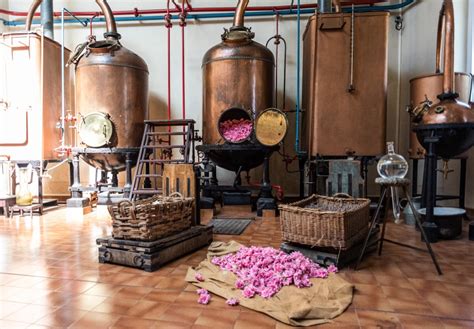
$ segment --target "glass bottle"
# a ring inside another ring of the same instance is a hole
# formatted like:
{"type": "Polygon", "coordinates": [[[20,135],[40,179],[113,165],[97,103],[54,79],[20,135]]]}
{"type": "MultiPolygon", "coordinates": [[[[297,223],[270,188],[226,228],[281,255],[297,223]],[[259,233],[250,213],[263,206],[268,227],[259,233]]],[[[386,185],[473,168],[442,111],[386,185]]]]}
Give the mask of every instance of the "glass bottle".
{"type": "MultiPolygon", "coordinates": [[[[389,179],[404,178],[408,172],[408,164],[404,157],[400,155],[395,153],[394,146],[394,142],[387,142],[387,154],[380,159],[377,165],[377,169],[378,173],[382,178],[389,179]]],[[[396,221],[398,222],[400,219],[401,210],[400,208],[398,190],[396,187],[391,187],[392,203],[393,213],[396,221]]]]}
{"type": "Polygon", "coordinates": [[[17,205],[23,206],[27,206],[32,205],[33,201],[33,196],[29,188],[30,183],[31,184],[33,176],[33,172],[31,164],[26,167],[16,167],[16,175],[19,182],[18,182],[16,190],[16,201],[17,205]]]}

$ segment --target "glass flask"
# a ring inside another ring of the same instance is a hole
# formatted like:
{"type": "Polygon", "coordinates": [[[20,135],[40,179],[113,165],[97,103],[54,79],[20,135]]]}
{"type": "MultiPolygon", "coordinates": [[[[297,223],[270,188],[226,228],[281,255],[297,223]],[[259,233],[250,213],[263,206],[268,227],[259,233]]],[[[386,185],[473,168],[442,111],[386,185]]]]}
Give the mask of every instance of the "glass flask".
{"type": "Polygon", "coordinates": [[[33,201],[33,195],[30,190],[29,187],[32,181],[33,177],[33,172],[31,164],[26,167],[22,167],[16,166],[16,176],[18,181],[16,191],[16,201],[17,205],[24,206],[32,205],[33,201]]]}
{"type": "MultiPolygon", "coordinates": [[[[394,146],[394,142],[387,142],[387,154],[380,159],[377,165],[377,169],[379,176],[386,179],[397,178],[404,178],[408,172],[408,164],[404,157],[400,155],[395,153],[394,146]]],[[[398,189],[395,187],[391,187],[392,203],[393,212],[396,222],[400,222],[400,217],[401,211],[399,202],[399,198],[398,189]]]]}

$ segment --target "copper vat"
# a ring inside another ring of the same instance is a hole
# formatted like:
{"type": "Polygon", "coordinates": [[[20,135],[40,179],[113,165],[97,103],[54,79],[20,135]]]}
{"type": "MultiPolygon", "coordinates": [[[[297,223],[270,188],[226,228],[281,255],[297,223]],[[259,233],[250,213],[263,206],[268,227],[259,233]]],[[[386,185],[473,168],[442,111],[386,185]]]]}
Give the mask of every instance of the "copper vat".
{"type": "MultiPolygon", "coordinates": [[[[62,88],[61,45],[53,40],[46,37],[39,32],[31,32],[31,19],[41,1],[35,0],[29,10],[29,20],[25,31],[0,34],[0,154],[9,155],[12,161],[27,161],[36,160],[57,161],[65,155],[58,150],[64,136],[64,144],[70,146],[75,143],[75,134],[68,124],[61,129],[62,104],[61,93],[62,88]]],[[[69,69],[65,68],[65,108],[68,114],[74,115],[72,74],[69,69]]],[[[63,49],[67,59],[70,53],[69,49],[63,49]]]]}
{"type": "Polygon", "coordinates": [[[423,144],[424,139],[435,132],[439,133],[441,137],[440,141],[436,145],[436,154],[442,157],[447,158],[458,155],[468,150],[474,144],[474,114],[469,105],[458,100],[459,95],[454,90],[455,73],[454,72],[454,12],[452,0],[445,0],[441,12],[444,17],[445,45],[444,46],[444,68],[442,93],[438,97],[439,101],[431,105],[425,111],[421,111],[415,119],[419,119],[419,124],[415,127],[419,141],[423,144]]]}
{"type": "Polygon", "coordinates": [[[303,36],[303,75],[302,108],[303,113],[302,128],[302,149],[308,151],[310,156],[345,156],[349,155],[372,156],[383,154],[385,150],[386,129],[388,33],[389,14],[385,12],[355,13],[317,13],[310,18],[303,36]]]}
{"type": "MultiPolygon", "coordinates": [[[[410,80],[410,110],[415,116],[418,111],[423,111],[423,106],[427,110],[430,104],[437,103],[437,96],[443,92],[443,84],[444,76],[441,72],[441,46],[444,18],[444,5],[439,15],[436,56],[436,66],[434,74],[425,75],[414,78],[410,80]]],[[[467,73],[455,72],[454,88],[455,92],[459,95],[458,100],[465,103],[469,102],[471,98],[472,84],[472,75],[467,73]]],[[[425,155],[426,151],[420,143],[415,132],[411,131],[410,136],[409,156],[413,159],[423,159],[425,155]]]]}
{"type": "MultiPolygon", "coordinates": [[[[203,59],[202,67],[203,77],[203,144],[217,145],[225,143],[218,130],[218,120],[227,109],[238,108],[249,112],[253,120],[264,110],[273,106],[274,96],[274,72],[275,62],[273,54],[268,48],[252,40],[254,36],[250,29],[244,26],[244,14],[249,0],[240,0],[237,7],[233,25],[230,29],[224,32],[221,43],[208,50],[203,59]]],[[[233,152],[234,156],[241,159],[237,161],[230,161],[226,164],[225,157],[216,156],[212,158],[218,165],[230,170],[238,170],[238,163],[244,161],[245,156],[233,152]]],[[[245,169],[250,169],[261,164],[264,159],[264,154],[257,153],[253,155],[246,155],[256,157],[245,169]]]]}
{"type": "Polygon", "coordinates": [[[149,74],[147,65],[142,58],[126,48],[122,46],[111,9],[105,0],[96,0],[106,19],[107,32],[104,34],[105,40],[90,42],[83,53],[77,56],[76,64],[76,108],[78,115],[78,127],[79,139],[83,146],[90,148],[106,148],[112,150],[104,153],[96,152],[84,153],[83,157],[86,162],[97,168],[108,171],[118,171],[125,170],[125,152],[135,148],[138,152],[143,134],[144,122],[148,115],[148,86],[149,74]]]}

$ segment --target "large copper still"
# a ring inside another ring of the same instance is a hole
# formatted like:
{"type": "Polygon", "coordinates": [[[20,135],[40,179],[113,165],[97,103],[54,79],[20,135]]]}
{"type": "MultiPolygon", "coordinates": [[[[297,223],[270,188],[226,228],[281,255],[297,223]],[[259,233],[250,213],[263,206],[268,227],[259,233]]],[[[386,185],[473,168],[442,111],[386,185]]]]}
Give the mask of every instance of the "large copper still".
{"type": "Polygon", "coordinates": [[[78,115],[78,132],[81,143],[89,149],[99,149],[106,148],[108,152],[85,152],[81,154],[84,160],[94,167],[108,171],[120,171],[125,169],[125,150],[139,148],[143,134],[144,122],[148,115],[148,86],[149,74],[147,65],[142,58],[126,48],[119,41],[121,37],[117,30],[113,14],[106,0],[96,0],[105,17],[107,31],[104,35],[105,40],[89,42],[83,51],[75,56],[74,60],[76,64],[76,108],[78,115]]]}
{"type": "Polygon", "coordinates": [[[385,153],[387,93],[388,24],[389,13],[383,12],[353,13],[341,13],[339,1],[333,1],[336,13],[317,13],[310,18],[303,36],[303,76],[302,107],[304,118],[302,122],[302,149],[308,151],[310,156],[346,156],[350,155],[367,156],[375,156],[385,153]]]}
{"type": "MultiPolygon", "coordinates": [[[[410,103],[409,112],[416,117],[422,115],[423,111],[427,110],[429,106],[436,102],[437,96],[443,92],[443,85],[444,75],[441,71],[442,45],[444,23],[445,11],[444,5],[440,12],[438,24],[435,73],[416,77],[410,80],[410,103]]],[[[458,100],[464,103],[469,103],[471,98],[472,84],[472,75],[468,73],[455,72],[454,88],[455,92],[459,95],[458,100]]],[[[426,151],[420,143],[415,132],[411,131],[410,136],[409,156],[413,159],[423,159],[426,151]]]]}
{"type": "Polygon", "coordinates": [[[443,4],[442,11],[444,18],[445,43],[444,48],[444,63],[443,86],[442,93],[437,97],[440,101],[416,113],[415,119],[419,122],[415,129],[417,132],[417,136],[422,145],[426,142],[426,138],[435,134],[439,136],[439,140],[436,145],[436,154],[445,158],[447,158],[458,155],[468,150],[474,144],[474,114],[469,105],[458,100],[459,94],[455,93],[454,86],[455,77],[454,68],[454,10],[452,0],[445,0],[443,4]]]}
{"type": "MultiPolygon", "coordinates": [[[[229,30],[225,29],[221,43],[208,50],[203,59],[202,67],[203,75],[203,144],[216,145],[225,143],[219,132],[218,126],[219,120],[225,111],[235,111],[235,115],[243,109],[247,112],[251,120],[255,120],[259,113],[273,106],[274,96],[274,74],[275,62],[273,54],[268,48],[252,40],[254,36],[250,29],[244,26],[244,16],[249,0],[239,0],[234,19],[233,25],[229,30]]],[[[210,157],[218,165],[229,170],[236,171],[242,166],[245,171],[261,164],[264,159],[264,152],[258,152],[250,154],[242,154],[242,152],[232,152],[224,154],[213,152],[210,157]]],[[[230,113],[224,116],[233,116],[230,113]]]]}

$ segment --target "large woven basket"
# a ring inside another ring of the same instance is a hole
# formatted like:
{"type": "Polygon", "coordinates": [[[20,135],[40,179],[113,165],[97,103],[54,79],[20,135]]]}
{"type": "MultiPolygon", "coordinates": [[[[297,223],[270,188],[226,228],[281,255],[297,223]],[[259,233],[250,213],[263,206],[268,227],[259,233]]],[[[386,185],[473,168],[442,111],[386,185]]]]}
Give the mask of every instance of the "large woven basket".
{"type": "Polygon", "coordinates": [[[370,199],[356,199],[344,197],[330,197],[314,195],[306,199],[286,205],[280,205],[280,221],[283,240],[310,246],[329,247],[340,249],[347,249],[364,238],[368,232],[368,228],[370,204],[370,199]]]}
{"type": "Polygon", "coordinates": [[[187,229],[191,228],[194,204],[194,198],[184,198],[180,193],[174,193],[167,197],[161,196],[156,196],[135,202],[123,201],[116,205],[112,205],[108,207],[110,213],[112,217],[113,233],[113,237],[117,239],[121,239],[145,241],[153,241],[164,238],[187,229]]]}

